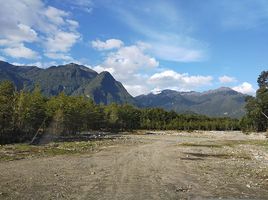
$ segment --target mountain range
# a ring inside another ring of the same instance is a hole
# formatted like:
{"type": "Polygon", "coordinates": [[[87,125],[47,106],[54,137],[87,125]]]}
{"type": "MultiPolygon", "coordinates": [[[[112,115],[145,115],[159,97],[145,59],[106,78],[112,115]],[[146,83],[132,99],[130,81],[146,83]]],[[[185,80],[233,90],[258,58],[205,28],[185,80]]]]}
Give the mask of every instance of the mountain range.
{"type": "Polygon", "coordinates": [[[157,94],[149,93],[151,94],[137,96],[136,99],[140,107],[159,107],[163,108],[167,110],[173,110],[179,113],[196,113],[211,116],[218,117],[227,116],[225,117],[239,118],[245,114],[244,108],[246,95],[240,93],[235,91],[230,88],[224,87],[215,90],[211,90],[204,92],[193,92],[195,91],[187,92],[181,92],[170,90],[164,90],[157,94]]]}
{"type": "Polygon", "coordinates": [[[97,103],[109,104],[113,102],[121,104],[127,103],[146,108],[151,107],[159,107],[168,110],[173,110],[179,113],[193,113],[202,114],[210,116],[226,116],[235,118],[239,118],[244,115],[245,95],[225,87],[200,93],[201,92],[181,92],[170,90],[163,90],[162,92],[155,94],[151,93],[146,95],[141,95],[136,97],[132,97],[120,82],[116,81],[112,75],[108,72],[103,72],[99,73],[85,66],[72,63],[64,65],[54,66],[45,69],[34,66],[17,66],[0,60],[0,81],[5,80],[9,80],[13,82],[19,90],[24,89],[30,91],[34,89],[35,85],[39,85],[42,93],[47,96],[53,96],[63,92],[67,95],[83,95],[93,99],[97,103]]]}

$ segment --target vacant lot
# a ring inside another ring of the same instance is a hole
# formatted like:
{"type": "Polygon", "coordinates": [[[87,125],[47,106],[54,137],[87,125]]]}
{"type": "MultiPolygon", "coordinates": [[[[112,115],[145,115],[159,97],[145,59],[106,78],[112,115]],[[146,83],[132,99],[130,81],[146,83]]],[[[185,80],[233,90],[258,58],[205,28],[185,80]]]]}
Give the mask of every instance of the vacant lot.
{"type": "Polygon", "coordinates": [[[247,136],[237,132],[199,132],[191,133],[159,132],[149,133],[143,132],[115,137],[100,141],[88,142],[53,143],[45,146],[10,145],[0,146],[0,199],[210,199],[268,199],[268,143],[264,136],[255,134],[247,136]]]}

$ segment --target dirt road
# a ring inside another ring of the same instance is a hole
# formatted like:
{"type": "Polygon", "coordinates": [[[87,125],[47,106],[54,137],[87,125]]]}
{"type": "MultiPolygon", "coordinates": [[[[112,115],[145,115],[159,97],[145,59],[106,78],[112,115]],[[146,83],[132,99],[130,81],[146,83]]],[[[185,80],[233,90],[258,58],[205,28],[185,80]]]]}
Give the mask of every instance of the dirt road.
{"type": "Polygon", "coordinates": [[[49,157],[28,158],[23,160],[7,161],[0,162],[0,199],[142,199],[246,199],[268,199],[268,146],[263,136],[246,136],[239,133],[173,133],[168,134],[127,135],[122,138],[127,141],[123,144],[113,144],[101,147],[100,151],[85,154],[65,155],[49,157]]]}

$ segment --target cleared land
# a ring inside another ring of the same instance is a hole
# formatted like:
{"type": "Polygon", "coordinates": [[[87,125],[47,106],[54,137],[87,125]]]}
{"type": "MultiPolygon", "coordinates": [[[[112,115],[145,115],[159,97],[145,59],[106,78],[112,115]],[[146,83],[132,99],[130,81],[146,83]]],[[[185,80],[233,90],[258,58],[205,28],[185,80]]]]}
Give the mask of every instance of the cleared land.
{"type": "Polygon", "coordinates": [[[0,146],[0,199],[206,199],[210,198],[235,199],[268,199],[268,142],[264,135],[256,134],[247,136],[239,132],[200,132],[188,133],[166,132],[140,133],[123,135],[116,137],[107,137],[106,140],[86,142],[53,143],[45,146],[13,145],[0,146]]]}

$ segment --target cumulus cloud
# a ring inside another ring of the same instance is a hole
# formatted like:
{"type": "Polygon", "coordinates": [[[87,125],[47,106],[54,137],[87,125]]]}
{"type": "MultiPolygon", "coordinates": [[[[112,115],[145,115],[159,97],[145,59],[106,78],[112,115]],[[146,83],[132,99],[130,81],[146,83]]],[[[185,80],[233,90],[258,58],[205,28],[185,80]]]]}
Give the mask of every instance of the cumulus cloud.
{"type": "Polygon", "coordinates": [[[168,70],[158,73],[156,73],[149,78],[149,83],[153,84],[159,89],[173,89],[182,91],[186,91],[194,89],[203,86],[210,85],[213,79],[213,77],[209,76],[199,76],[201,75],[195,76],[190,76],[189,74],[185,73],[181,74],[172,70],[168,70]]]}
{"type": "Polygon", "coordinates": [[[8,36],[10,40],[20,42],[24,41],[27,42],[32,42],[37,40],[37,35],[36,31],[31,28],[28,26],[24,24],[18,24],[18,28],[20,32],[20,34],[16,34],[8,36]]]}
{"type": "Polygon", "coordinates": [[[162,72],[153,74],[152,76],[137,74],[131,75],[133,76],[128,76],[130,80],[125,83],[124,85],[131,95],[135,96],[143,94],[146,94],[150,92],[157,93],[165,89],[170,89],[180,91],[188,91],[196,89],[200,87],[212,84],[213,77],[209,76],[191,76],[188,74],[181,74],[177,72],[171,70],[167,70],[162,72]]]}
{"type": "Polygon", "coordinates": [[[236,82],[237,81],[235,77],[232,77],[224,75],[224,76],[219,77],[220,84],[221,83],[229,83],[236,82]]]}
{"type": "Polygon", "coordinates": [[[93,47],[99,50],[105,50],[109,49],[111,51],[104,51],[105,55],[104,60],[102,64],[92,68],[97,72],[108,71],[118,80],[123,83],[126,89],[134,96],[148,93],[155,90],[157,87],[157,90],[170,89],[187,91],[188,90],[195,89],[202,86],[210,85],[213,79],[211,76],[191,76],[188,74],[181,74],[177,72],[170,70],[163,71],[159,73],[154,73],[159,66],[159,62],[153,57],[147,53],[148,48],[149,49],[153,47],[150,44],[139,41],[133,45],[126,46],[122,45],[125,44],[120,40],[112,42],[107,42],[113,40],[107,40],[104,42],[96,40],[91,43],[93,47]],[[118,45],[113,45],[116,43],[118,45]]]}
{"type": "Polygon", "coordinates": [[[149,86],[147,84],[148,77],[145,73],[152,70],[159,66],[159,62],[153,57],[147,54],[145,51],[149,46],[145,43],[139,42],[133,45],[125,46],[122,40],[110,39],[104,42],[97,40],[92,42],[92,46],[96,49],[101,50],[110,50],[109,52],[105,52],[105,56],[102,64],[92,68],[97,72],[106,71],[110,72],[116,79],[123,83],[126,88],[131,94],[135,96],[141,94],[150,92],[149,86]]]}
{"type": "Polygon", "coordinates": [[[45,11],[44,14],[47,18],[55,24],[57,25],[61,25],[65,23],[64,17],[68,16],[68,13],[62,10],[58,9],[54,7],[49,6],[45,11]]]}
{"type": "Polygon", "coordinates": [[[47,38],[47,39],[45,42],[45,46],[49,52],[66,52],[70,50],[70,49],[76,42],[79,38],[81,36],[77,33],[67,32],[60,31],[56,33],[51,37],[47,38]]]}
{"type": "Polygon", "coordinates": [[[241,93],[245,94],[254,95],[256,91],[251,84],[247,82],[243,82],[243,83],[239,85],[232,88],[234,90],[241,93]]]}
{"type": "Polygon", "coordinates": [[[138,45],[124,46],[120,47],[120,48],[106,54],[104,61],[101,65],[96,67],[96,70],[101,69],[106,71],[110,71],[115,77],[117,79],[123,82],[128,82],[136,76],[139,71],[142,70],[147,70],[152,69],[159,66],[159,63],[155,58],[148,55],[144,52],[144,46],[139,45],[137,44],[138,45]]]}
{"type": "Polygon", "coordinates": [[[16,58],[23,58],[32,59],[36,53],[28,47],[27,43],[34,43],[38,48],[43,47],[43,52],[56,52],[60,53],[69,51],[72,46],[79,40],[80,34],[76,31],[79,25],[77,21],[72,20],[69,13],[51,6],[47,6],[42,0],[23,0],[19,1],[13,0],[1,2],[0,13],[0,46],[5,50],[3,50],[8,56],[16,58]],[[21,52],[24,48],[25,53],[21,52]]]}
{"type": "Polygon", "coordinates": [[[92,68],[92,69],[99,73],[104,72],[102,71],[107,71],[111,73],[112,75],[114,73],[114,69],[110,67],[106,67],[99,65],[95,66],[92,68]]]}
{"type": "Polygon", "coordinates": [[[151,68],[156,67],[160,64],[156,60],[156,59],[145,54],[142,49],[138,46],[134,45],[120,48],[118,51],[110,53],[106,59],[104,63],[105,65],[110,66],[114,68],[117,68],[124,71],[124,73],[128,72],[132,72],[142,67],[145,68],[151,68]]]}
{"type": "Polygon", "coordinates": [[[136,96],[143,94],[146,94],[150,92],[152,88],[152,86],[148,81],[149,76],[145,74],[142,74],[137,72],[133,74],[126,75],[126,78],[122,79],[122,82],[127,90],[131,95],[136,96]]]}
{"type": "Polygon", "coordinates": [[[12,47],[10,47],[2,49],[2,51],[5,55],[10,56],[16,58],[22,58],[33,59],[37,59],[39,57],[37,52],[34,51],[26,47],[22,44],[20,44],[20,45],[12,47]]]}
{"type": "Polygon", "coordinates": [[[140,84],[134,85],[136,84],[132,85],[124,84],[124,86],[131,95],[136,96],[143,94],[146,94],[150,92],[150,90],[147,85],[143,84],[142,85],[140,84]]]}
{"type": "Polygon", "coordinates": [[[124,44],[121,40],[115,39],[109,39],[105,41],[96,40],[91,42],[92,47],[98,50],[106,50],[117,49],[124,45],[124,44]]]}

